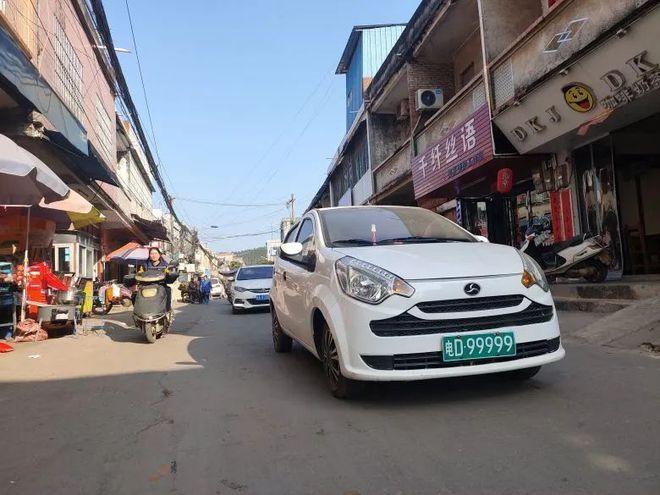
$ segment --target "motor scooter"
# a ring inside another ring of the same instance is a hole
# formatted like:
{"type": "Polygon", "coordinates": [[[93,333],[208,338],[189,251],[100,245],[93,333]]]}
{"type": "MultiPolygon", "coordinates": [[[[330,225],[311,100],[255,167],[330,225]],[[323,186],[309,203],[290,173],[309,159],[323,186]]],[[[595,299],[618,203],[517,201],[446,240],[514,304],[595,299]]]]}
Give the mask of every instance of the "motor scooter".
{"type": "Polygon", "coordinates": [[[134,303],[133,316],[135,324],[142,332],[149,343],[153,343],[159,338],[167,334],[172,320],[171,313],[167,311],[167,300],[169,296],[165,284],[173,283],[178,277],[176,273],[166,273],[161,270],[146,270],[146,271],[125,277],[125,282],[134,281],[137,285],[137,289],[134,303]]]}
{"type": "Polygon", "coordinates": [[[562,242],[555,243],[549,246],[543,245],[549,236],[546,232],[540,233],[529,233],[519,251],[527,254],[537,261],[550,280],[559,277],[575,278],[584,277],[588,282],[597,283],[605,282],[612,259],[607,245],[600,236],[586,233],[562,242]]]}
{"type": "Polygon", "coordinates": [[[99,315],[104,315],[110,312],[114,304],[120,304],[126,308],[130,307],[132,303],[132,292],[125,285],[116,283],[116,279],[101,283],[96,281],[94,287],[95,295],[94,293],[92,313],[99,315]]]}

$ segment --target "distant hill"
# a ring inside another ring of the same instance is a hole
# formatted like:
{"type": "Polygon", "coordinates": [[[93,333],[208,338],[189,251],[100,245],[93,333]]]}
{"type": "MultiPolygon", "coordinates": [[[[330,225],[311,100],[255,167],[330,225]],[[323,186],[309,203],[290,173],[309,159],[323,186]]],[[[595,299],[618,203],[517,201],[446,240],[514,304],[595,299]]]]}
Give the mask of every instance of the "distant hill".
{"type": "Polygon", "coordinates": [[[261,263],[266,259],[267,255],[266,247],[264,245],[263,247],[259,247],[236,252],[235,255],[241,257],[246,265],[251,265],[261,263]]]}

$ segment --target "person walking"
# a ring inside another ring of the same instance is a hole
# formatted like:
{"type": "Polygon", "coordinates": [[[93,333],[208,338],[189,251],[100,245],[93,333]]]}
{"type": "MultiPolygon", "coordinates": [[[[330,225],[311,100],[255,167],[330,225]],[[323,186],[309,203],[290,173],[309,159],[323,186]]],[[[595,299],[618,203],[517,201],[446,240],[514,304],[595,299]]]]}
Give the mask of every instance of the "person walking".
{"type": "Polygon", "coordinates": [[[190,298],[190,302],[194,304],[195,303],[201,303],[200,296],[200,286],[198,276],[194,273],[189,284],[190,298]]]}
{"type": "Polygon", "coordinates": [[[204,275],[201,282],[200,287],[200,291],[202,295],[202,302],[207,305],[209,302],[212,285],[208,277],[204,275]]]}

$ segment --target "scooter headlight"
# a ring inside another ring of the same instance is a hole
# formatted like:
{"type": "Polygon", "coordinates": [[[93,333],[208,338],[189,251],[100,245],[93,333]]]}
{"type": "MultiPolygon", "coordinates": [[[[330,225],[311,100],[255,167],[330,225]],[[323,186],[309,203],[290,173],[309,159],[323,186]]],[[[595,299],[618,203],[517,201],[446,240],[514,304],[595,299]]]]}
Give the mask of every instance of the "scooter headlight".
{"type": "Polygon", "coordinates": [[[158,291],[157,288],[146,288],[141,290],[141,293],[142,297],[149,298],[156,296],[158,291]]]}
{"type": "Polygon", "coordinates": [[[546,292],[549,290],[549,285],[546,276],[541,268],[535,260],[525,253],[519,252],[523,265],[523,273],[521,283],[527,288],[529,288],[536,284],[543,290],[546,292]]]}
{"type": "Polygon", "coordinates": [[[411,297],[416,290],[402,279],[388,271],[369,263],[347,256],[337,261],[335,267],[339,283],[342,289],[348,296],[370,304],[379,304],[391,295],[396,294],[406,297],[411,297]]]}

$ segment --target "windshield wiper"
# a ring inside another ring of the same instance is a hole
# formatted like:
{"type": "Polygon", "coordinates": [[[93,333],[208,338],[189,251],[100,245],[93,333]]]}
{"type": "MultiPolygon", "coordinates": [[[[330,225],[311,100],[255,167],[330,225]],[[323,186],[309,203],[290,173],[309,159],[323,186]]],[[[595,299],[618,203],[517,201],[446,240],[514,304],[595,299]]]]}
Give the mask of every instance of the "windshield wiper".
{"type": "Polygon", "coordinates": [[[346,239],[336,240],[332,242],[333,247],[334,246],[340,244],[346,245],[367,246],[372,246],[373,244],[371,241],[363,239],[356,238],[352,238],[350,239],[346,239]]]}
{"type": "Polygon", "coordinates": [[[457,242],[471,242],[465,239],[449,238],[432,237],[416,236],[409,236],[405,237],[386,239],[381,240],[376,244],[394,244],[399,243],[403,244],[408,243],[434,243],[457,242]]]}

